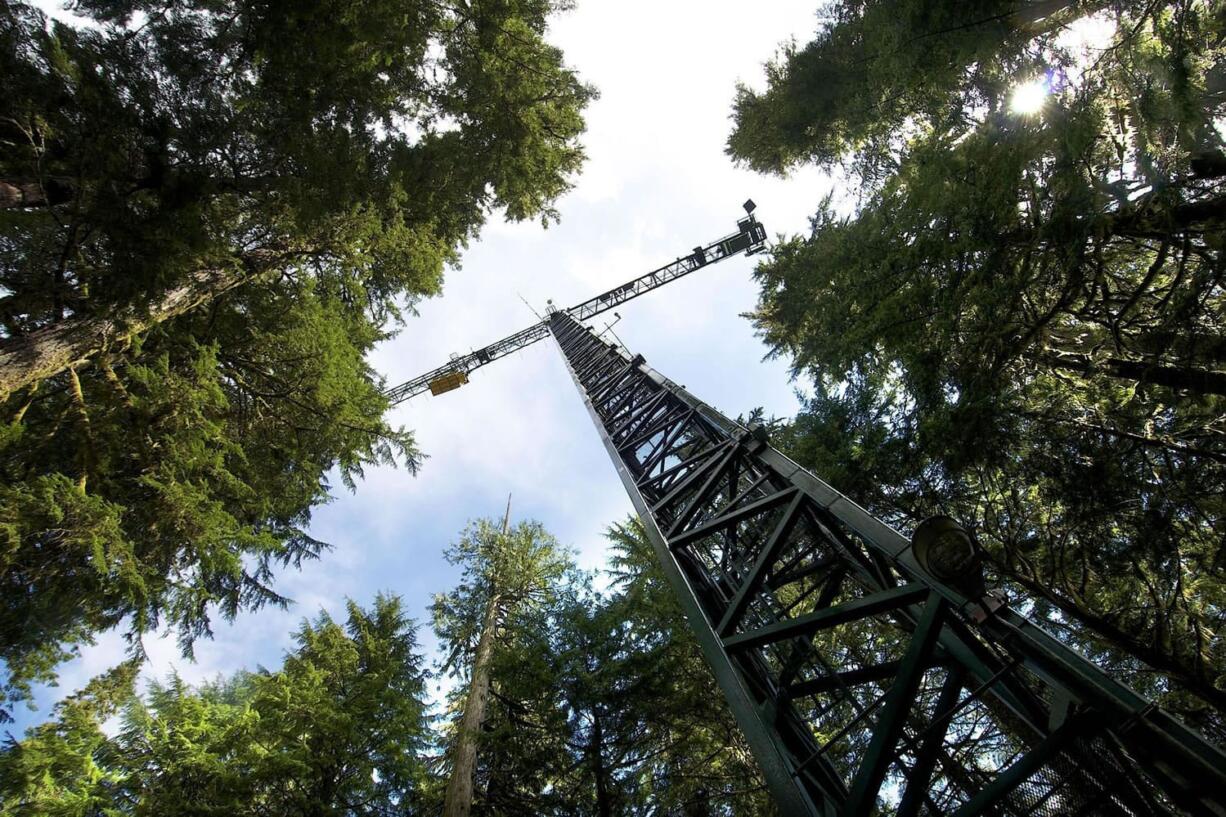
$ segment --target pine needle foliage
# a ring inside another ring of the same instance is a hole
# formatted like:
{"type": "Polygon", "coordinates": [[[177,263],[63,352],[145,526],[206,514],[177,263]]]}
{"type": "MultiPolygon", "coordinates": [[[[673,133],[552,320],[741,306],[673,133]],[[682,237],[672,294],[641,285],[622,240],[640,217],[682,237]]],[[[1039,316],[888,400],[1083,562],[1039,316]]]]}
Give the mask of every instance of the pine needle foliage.
{"type": "Polygon", "coordinates": [[[976,530],[1000,576],[1028,608],[1139,687],[1220,736],[1226,707],[1226,587],[1221,533],[1226,483],[1226,361],[1222,339],[1226,161],[1219,124],[1226,104],[1225,21],[1220,4],[1200,2],[849,2],[825,3],[817,36],[804,46],[788,46],[768,68],[765,91],[739,90],[729,152],[748,166],[777,174],[807,162],[840,172],[860,194],[821,203],[808,234],[783,239],[758,271],[762,298],[752,317],[765,340],[816,392],[780,440],[797,459],[880,514],[906,525],[938,511],[962,518],[976,530]],[[1016,86],[1037,83],[1045,94],[1035,111],[1012,103],[1016,86]],[[1085,49],[1076,37],[1097,30],[1102,40],[1085,49]]]}
{"type": "Polygon", "coordinates": [[[365,468],[397,462],[415,470],[421,459],[410,432],[386,422],[382,379],[365,361],[376,344],[391,337],[419,299],[439,292],[444,272],[490,215],[552,221],[552,205],[581,165],[582,110],[592,94],[545,39],[548,19],[563,6],[544,0],[449,5],[435,2],[299,2],[84,0],[73,7],[92,24],[78,28],[49,20],[25,2],[0,3],[0,329],[0,659],[5,665],[0,717],[95,633],[122,626],[137,653],[141,633],[170,628],[187,653],[217,618],[285,601],[273,587],[276,571],[318,556],[326,546],[305,533],[312,509],[329,500],[331,479],[353,488],[365,468]]]}
{"type": "Polygon", "coordinates": [[[318,817],[359,817],[420,813],[428,776],[423,760],[430,736],[425,700],[425,678],[413,624],[405,618],[398,598],[380,595],[368,610],[350,602],[343,623],[323,613],[301,626],[280,670],[242,673],[194,689],[176,676],[138,696],[132,688],[138,664],[132,661],[95,680],[56,708],[52,719],[0,751],[0,815],[61,815],[67,817],[166,815],[190,816],[296,814],[318,817]],[[108,737],[108,720],[120,715],[118,733],[108,737]]]}

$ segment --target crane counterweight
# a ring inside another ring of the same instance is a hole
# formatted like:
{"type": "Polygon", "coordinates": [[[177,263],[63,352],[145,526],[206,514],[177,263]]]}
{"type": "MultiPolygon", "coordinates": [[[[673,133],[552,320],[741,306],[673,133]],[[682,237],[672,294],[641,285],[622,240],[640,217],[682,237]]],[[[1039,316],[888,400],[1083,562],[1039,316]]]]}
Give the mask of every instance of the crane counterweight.
{"type": "Polygon", "coordinates": [[[468,377],[466,372],[460,371],[452,371],[441,375],[429,382],[428,387],[432,395],[438,395],[455,389],[468,383],[468,377]]]}

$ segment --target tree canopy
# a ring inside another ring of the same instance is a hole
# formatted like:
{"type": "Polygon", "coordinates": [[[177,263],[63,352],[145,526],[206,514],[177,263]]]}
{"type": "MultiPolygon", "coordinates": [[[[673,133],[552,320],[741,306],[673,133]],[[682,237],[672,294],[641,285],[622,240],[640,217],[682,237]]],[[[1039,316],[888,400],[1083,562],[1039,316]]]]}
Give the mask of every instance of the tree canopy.
{"type": "Polygon", "coordinates": [[[807,235],[783,239],[758,271],[762,299],[753,317],[767,343],[813,383],[815,394],[781,439],[800,461],[879,513],[901,523],[941,511],[966,519],[989,550],[996,569],[1032,611],[1205,728],[1220,728],[1226,705],[1221,529],[1226,458],[1226,362],[1221,341],[1225,160],[1221,135],[1226,17],[1209,3],[864,2],[827,3],[814,41],[786,48],[768,68],[766,90],[739,89],[729,152],[751,167],[780,174],[805,161],[838,171],[861,188],[857,202],[823,202],[807,235]],[[1044,94],[1037,111],[1019,109],[1012,94],[1027,83],[1044,94]],[[1080,40],[1088,30],[1107,35],[1086,47],[1080,40]]]}
{"type": "Polygon", "coordinates": [[[428,781],[425,752],[430,740],[421,663],[414,627],[404,616],[399,599],[379,596],[368,610],[350,602],[343,624],[323,613],[297,630],[295,646],[278,671],[242,672],[195,689],[174,677],[138,696],[133,689],[136,662],[130,662],[99,678],[58,706],[53,718],[0,752],[0,815],[247,815],[286,814],[347,816],[419,813],[428,781]],[[123,715],[118,734],[110,738],[102,726],[117,713],[123,715]]]}
{"type": "Polygon", "coordinates": [[[524,522],[510,529],[510,498],[500,531],[491,520],[477,520],[446,553],[447,560],[461,567],[461,583],[450,592],[436,595],[432,608],[436,633],[449,652],[442,669],[466,680],[466,688],[456,693],[460,704],[446,756],[448,776],[442,811],[443,817],[467,817],[472,813],[476,772],[491,691],[493,668],[501,642],[519,640],[525,617],[551,604],[565,575],[572,567],[568,556],[538,522],[524,522]]]}
{"type": "Polygon", "coordinates": [[[19,699],[73,649],[100,631],[123,624],[132,637],[161,626],[176,629],[185,648],[209,630],[211,617],[284,601],[271,586],[276,568],[318,555],[323,545],[305,533],[311,509],[328,498],[330,470],[351,486],[366,466],[397,461],[415,469],[419,458],[410,433],[385,422],[381,379],[364,360],[367,352],[392,334],[417,299],[439,292],[443,272],[491,214],[547,220],[581,162],[582,109],[592,95],[544,38],[554,2],[403,3],[123,2],[84,0],[73,8],[94,23],[82,29],[51,21],[25,3],[6,0],[0,10],[0,142],[0,522],[0,656],[7,666],[4,699],[19,699]]]}
{"type": "Polygon", "coordinates": [[[395,596],[379,596],[368,609],[349,602],[343,623],[323,613],[300,626],[278,670],[241,671],[195,688],[175,676],[137,691],[138,658],[125,662],[58,704],[50,719],[0,749],[0,817],[289,814],[342,816],[440,813],[462,740],[473,745],[470,812],[480,816],[595,814],[604,817],[653,814],[699,817],[775,814],[757,770],[662,574],[640,524],[634,519],[610,527],[610,587],[603,593],[592,589],[596,576],[574,569],[565,550],[536,523],[522,523],[501,534],[493,521],[478,522],[464,532],[452,552],[463,556],[464,576],[435,605],[444,660],[427,672],[413,627],[395,596]],[[472,596],[478,624],[491,618],[480,588],[514,583],[488,573],[494,563],[507,571],[530,555],[538,569],[517,603],[496,605],[493,628],[450,627],[448,615],[472,596]],[[463,683],[449,697],[457,718],[434,730],[425,691],[454,672],[463,683]],[[468,735],[463,730],[472,708],[471,689],[484,674],[487,683],[482,716],[468,735]]]}
{"type": "MultiPolygon", "coordinates": [[[[491,658],[489,702],[478,743],[472,815],[601,815],[663,814],[702,817],[774,814],[759,773],[662,573],[640,523],[632,519],[610,527],[609,589],[603,593],[593,590],[594,577],[571,569],[558,573],[538,603],[517,606],[501,621],[491,658]]],[[[455,647],[452,638],[440,630],[443,647],[455,647]]]]}

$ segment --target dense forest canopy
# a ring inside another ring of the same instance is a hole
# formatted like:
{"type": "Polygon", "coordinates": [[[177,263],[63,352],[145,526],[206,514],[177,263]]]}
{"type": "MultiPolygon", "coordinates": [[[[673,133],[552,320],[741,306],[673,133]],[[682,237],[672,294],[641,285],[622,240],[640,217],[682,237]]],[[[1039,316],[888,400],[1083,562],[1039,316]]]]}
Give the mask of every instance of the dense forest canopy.
{"type": "Polygon", "coordinates": [[[92,22],[81,29],[50,21],[28,4],[6,0],[0,10],[0,402],[0,655],[7,668],[4,696],[21,698],[79,643],[121,623],[133,636],[162,626],[177,629],[184,649],[209,630],[210,618],[283,601],[271,586],[274,568],[316,556],[322,546],[305,532],[311,509],[327,497],[330,468],[350,484],[369,464],[418,463],[412,435],[382,419],[388,404],[364,355],[392,332],[416,299],[439,292],[443,271],[491,214],[546,220],[581,163],[582,110],[592,95],[543,36],[557,4],[544,0],[443,4],[432,2],[81,1],[73,8],[92,22]]]}
{"type": "Polygon", "coordinates": [[[453,778],[459,749],[468,745],[464,728],[482,730],[471,757],[472,814],[531,815],[593,814],[762,815],[774,813],[756,766],[657,562],[642,525],[632,518],[609,529],[608,593],[593,591],[595,576],[576,570],[566,553],[538,527],[518,526],[500,540],[490,523],[472,530],[451,552],[465,567],[462,584],[435,600],[435,629],[450,659],[446,667],[465,682],[451,698],[457,714],[444,733],[449,736],[442,771],[453,778]],[[530,583],[491,595],[498,586],[507,587],[505,567],[528,559],[530,583]],[[472,720],[472,689],[484,672],[489,704],[482,719],[472,720]],[[490,598],[502,598],[493,617],[488,616],[490,598]],[[467,605],[475,605],[474,614],[455,617],[467,605]]]}
{"type": "Polygon", "coordinates": [[[1223,353],[1223,241],[1226,236],[1226,157],[1223,153],[1226,8],[1209,2],[959,2],[851,0],[823,5],[818,35],[808,44],[787,46],[769,66],[764,90],[739,89],[729,153],[752,168],[779,174],[807,162],[840,172],[858,191],[850,213],[833,200],[821,204],[808,235],[785,238],[760,268],[761,302],[752,317],[774,353],[787,356],[816,393],[777,438],[799,461],[882,515],[905,524],[942,510],[971,524],[1022,605],[1206,729],[1221,730],[1226,706],[1226,557],[1222,536],[1226,471],[1226,359],[1223,353]],[[1106,35],[1086,47],[1085,31],[1106,35]]]}
{"type": "Polygon", "coordinates": [[[132,688],[139,662],[125,662],[58,705],[51,719],[0,751],[0,815],[344,815],[439,814],[460,747],[471,746],[469,808],[472,815],[774,815],[754,765],[660,571],[640,525],[633,519],[610,528],[612,590],[601,595],[592,591],[593,576],[576,570],[567,552],[537,523],[522,523],[501,534],[494,520],[479,520],[451,549],[465,571],[455,588],[438,596],[435,628],[451,659],[428,672],[398,597],[379,596],[368,610],[349,602],[343,623],[324,614],[302,625],[280,669],[242,672],[195,689],[173,677],[140,695],[132,688]],[[426,690],[452,671],[463,681],[452,696],[455,718],[440,732],[431,729],[426,690]],[[458,621],[451,616],[470,603],[485,612],[494,587],[515,603],[500,606],[488,641],[488,664],[477,666],[483,616],[458,621]],[[463,734],[472,680],[484,673],[488,697],[475,742],[463,734]],[[533,581],[512,588],[514,563],[526,556],[534,560],[533,581]]]}
{"type": "Polygon", "coordinates": [[[368,610],[350,602],[343,623],[323,614],[298,629],[295,646],[277,671],[243,672],[194,689],[175,676],[137,696],[133,686],[137,662],[129,662],[100,677],[56,707],[55,716],[0,752],[0,815],[184,815],[231,814],[372,815],[418,812],[430,794],[427,750],[430,744],[423,662],[417,650],[415,629],[394,597],[378,597],[368,610]],[[108,728],[108,721],[118,716],[118,729],[108,728]]]}

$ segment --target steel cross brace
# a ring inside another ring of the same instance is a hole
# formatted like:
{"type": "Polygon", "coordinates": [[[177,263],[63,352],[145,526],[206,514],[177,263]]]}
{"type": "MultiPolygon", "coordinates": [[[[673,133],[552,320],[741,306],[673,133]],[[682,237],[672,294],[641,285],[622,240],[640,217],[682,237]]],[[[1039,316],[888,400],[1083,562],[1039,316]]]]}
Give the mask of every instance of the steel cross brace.
{"type": "Polygon", "coordinates": [[[567,313],[555,312],[546,320],[710,666],[783,814],[858,817],[880,812],[973,815],[1226,815],[1226,755],[1007,607],[976,625],[966,615],[974,602],[920,570],[903,537],[765,443],[762,435],[739,426],[615,345],[605,342],[567,313]]]}

